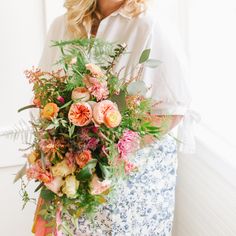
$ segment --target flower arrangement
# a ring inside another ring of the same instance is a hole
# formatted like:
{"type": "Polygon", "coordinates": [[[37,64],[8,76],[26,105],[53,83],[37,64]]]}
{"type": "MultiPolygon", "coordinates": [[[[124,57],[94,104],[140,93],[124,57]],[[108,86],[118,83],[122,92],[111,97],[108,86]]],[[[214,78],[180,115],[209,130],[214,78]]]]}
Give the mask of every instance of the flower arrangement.
{"type": "MultiPolygon", "coordinates": [[[[107,201],[107,197],[116,186],[117,179],[128,176],[130,172],[138,169],[132,162],[131,154],[139,148],[143,136],[150,135],[158,138],[160,134],[159,128],[151,124],[151,110],[153,105],[151,100],[144,97],[137,87],[142,91],[144,85],[137,75],[135,78],[120,78],[120,74],[114,71],[114,67],[121,56],[125,53],[126,49],[124,45],[113,44],[96,39],[80,39],[82,40],[62,41],[54,42],[54,46],[60,48],[62,54],[60,59],[57,63],[61,69],[50,72],[46,72],[34,68],[25,72],[27,78],[33,86],[34,97],[33,104],[20,109],[20,111],[29,108],[38,108],[40,113],[39,118],[31,121],[34,132],[34,141],[27,156],[27,164],[17,177],[21,178],[25,174],[29,181],[33,180],[39,184],[36,190],[41,192],[35,216],[34,231],[37,226],[42,227],[42,222],[47,222],[46,226],[48,235],[57,235],[58,230],[66,229],[66,222],[62,221],[64,215],[76,219],[81,215],[91,213],[100,205],[107,201]]],[[[150,50],[145,50],[140,57],[139,65],[139,75],[144,64],[148,66],[149,61],[154,64],[154,60],[149,58],[150,50]]],[[[23,199],[29,201],[29,196],[23,199]]]]}

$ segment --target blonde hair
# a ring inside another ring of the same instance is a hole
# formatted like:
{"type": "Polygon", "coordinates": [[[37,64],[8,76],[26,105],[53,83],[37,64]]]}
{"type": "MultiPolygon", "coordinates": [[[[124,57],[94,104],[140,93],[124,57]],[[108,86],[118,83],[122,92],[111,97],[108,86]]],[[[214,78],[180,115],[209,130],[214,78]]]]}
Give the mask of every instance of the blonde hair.
{"type": "MultiPolygon", "coordinates": [[[[66,16],[67,21],[66,23],[68,35],[72,38],[83,38],[88,36],[88,32],[90,32],[93,24],[94,19],[100,19],[101,17],[97,10],[97,0],[66,0],[64,5],[67,10],[67,18],[66,16]]],[[[144,5],[145,7],[146,0],[125,0],[123,8],[125,11],[129,16],[134,17],[138,15],[144,10],[144,5]]]]}

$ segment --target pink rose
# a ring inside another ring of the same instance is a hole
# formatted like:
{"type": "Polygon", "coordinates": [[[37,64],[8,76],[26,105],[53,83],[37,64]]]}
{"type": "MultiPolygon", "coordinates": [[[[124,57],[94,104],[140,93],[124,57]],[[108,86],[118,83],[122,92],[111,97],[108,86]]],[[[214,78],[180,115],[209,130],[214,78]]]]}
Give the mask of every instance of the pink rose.
{"type": "Polygon", "coordinates": [[[89,100],[90,98],[90,94],[87,88],[83,87],[79,87],[75,88],[72,92],[71,99],[74,101],[80,101],[85,102],[89,100]]]}
{"type": "Polygon", "coordinates": [[[98,195],[103,193],[108,190],[111,186],[111,181],[109,180],[100,181],[98,177],[96,176],[98,175],[94,175],[91,181],[90,186],[90,194],[94,195],[98,195]]]}
{"type": "Polygon", "coordinates": [[[69,111],[68,116],[70,122],[76,126],[80,126],[80,127],[88,125],[91,122],[92,118],[92,109],[90,105],[88,103],[84,102],[77,102],[79,103],[72,104],[69,111]]]}
{"type": "Polygon", "coordinates": [[[86,69],[89,70],[92,75],[99,78],[103,77],[104,75],[101,69],[97,65],[90,63],[91,64],[86,64],[86,69]]]}
{"type": "Polygon", "coordinates": [[[45,184],[46,187],[53,192],[57,194],[59,194],[61,188],[63,184],[63,180],[62,177],[58,176],[56,177],[50,182],[45,184]]]}

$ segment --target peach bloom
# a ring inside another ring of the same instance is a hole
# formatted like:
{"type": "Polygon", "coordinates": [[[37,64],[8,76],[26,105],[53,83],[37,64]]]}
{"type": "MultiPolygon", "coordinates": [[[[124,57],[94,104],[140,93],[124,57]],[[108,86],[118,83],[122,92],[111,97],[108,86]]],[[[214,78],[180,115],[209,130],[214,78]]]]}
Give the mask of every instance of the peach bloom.
{"type": "Polygon", "coordinates": [[[66,159],[64,160],[63,161],[58,163],[54,166],[51,169],[53,176],[56,177],[58,176],[63,177],[67,176],[71,174],[75,171],[76,168],[75,165],[71,165],[69,166],[66,159]]]}
{"type": "Polygon", "coordinates": [[[48,103],[43,109],[41,114],[42,118],[50,120],[56,117],[57,117],[59,110],[58,106],[56,105],[58,104],[52,103],[48,103]]]}
{"type": "Polygon", "coordinates": [[[77,102],[79,103],[72,104],[69,111],[68,116],[70,122],[76,126],[80,126],[80,127],[88,125],[91,122],[92,118],[92,109],[90,105],[88,103],[84,102],[77,102]]]}
{"type": "Polygon", "coordinates": [[[32,164],[34,164],[39,157],[39,153],[35,151],[34,151],[30,153],[27,158],[29,163],[32,164]]]}
{"type": "Polygon", "coordinates": [[[56,177],[50,182],[45,184],[46,187],[50,190],[56,194],[59,194],[60,192],[60,190],[64,182],[63,181],[62,177],[58,176],[56,177]]]}
{"type": "Polygon", "coordinates": [[[72,92],[71,99],[74,101],[78,101],[87,102],[90,98],[90,94],[87,88],[83,87],[79,87],[75,88],[72,92]]]}
{"type": "Polygon", "coordinates": [[[41,104],[40,99],[35,97],[33,100],[33,104],[37,107],[40,108],[41,104]]]}
{"type": "Polygon", "coordinates": [[[92,75],[99,78],[103,77],[104,75],[101,69],[101,68],[94,64],[90,63],[85,65],[87,70],[89,70],[92,75]]]}
{"type": "Polygon", "coordinates": [[[80,166],[78,167],[82,168],[92,159],[92,155],[90,150],[85,150],[81,153],[79,154],[75,157],[76,159],[76,163],[80,166]]]}
{"type": "Polygon", "coordinates": [[[121,114],[120,114],[119,110],[110,110],[108,111],[107,111],[104,117],[104,124],[109,128],[114,128],[120,125],[122,118],[121,114]]]}
{"type": "Polygon", "coordinates": [[[76,197],[76,194],[79,186],[79,182],[76,178],[75,176],[71,175],[72,176],[67,176],[64,183],[62,190],[63,193],[67,195],[67,197],[72,199],[76,197]]]}
{"type": "Polygon", "coordinates": [[[73,65],[77,63],[77,57],[75,57],[71,59],[70,64],[71,65],[73,65]]]}
{"type": "Polygon", "coordinates": [[[100,124],[104,123],[105,114],[109,111],[114,110],[112,111],[117,110],[118,110],[117,105],[111,101],[109,100],[104,100],[94,105],[93,110],[93,117],[96,123],[100,124]]]}
{"type": "Polygon", "coordinates": [[[90,186],[90,194],[95,195],[97,195],[101,194],[106,191],[111,187],[111,181],[109,180],[100,181],[98,177],[96,176],[98,175],[94,175],[91,181],[90,186]]]}

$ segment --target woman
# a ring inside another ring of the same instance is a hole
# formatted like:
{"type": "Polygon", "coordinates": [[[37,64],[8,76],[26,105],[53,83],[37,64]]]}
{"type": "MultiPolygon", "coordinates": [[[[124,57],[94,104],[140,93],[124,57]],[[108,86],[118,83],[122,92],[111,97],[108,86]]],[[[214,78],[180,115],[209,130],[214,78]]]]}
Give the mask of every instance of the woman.
{"type": "Polygon", "coordinates": [[[55,19],[48,33],[44,51],[39,66],[44,70],[51,70],[56,68],[52,64],[60,55],[60,51],[56,48],[50,48],[50,40],[68,39],[94,36],[112,42],[126,43],[129,54],[119,60],[116,69],[126,68],[122,72],[124,76],[132,76],[133,69],[137,64],[143,49],[151,48],[151,57],[162,61],[158,69],[144,69],[142,79],[149,88],[146,96],[150,97],[158,103],[153,110],[153,123],[162,128],[163,139],[155,141],[147,137],[145,141],[150,144],[145,148],[139,150],[134,160],[139,168],[139,173],[132,173],[128,181],[119,183],[118,193],[110,204],[106,204],[99,209],[92,224],[89,220],[83,217],[79,218],[78,229],[71,229],[74,235],[102,235],[139,236],[170,235],[171,231],[173,218],[176,169],[176,143],[168,134],[181,120],[186,110],[189,101],[184,82],[185,70],[181,58],[181,53],[176,46],[170,42],[170,38],[166,37],[151,11],[147,1],[143,0],[66,0],[65,5],[68,13],[55,19]]]}

